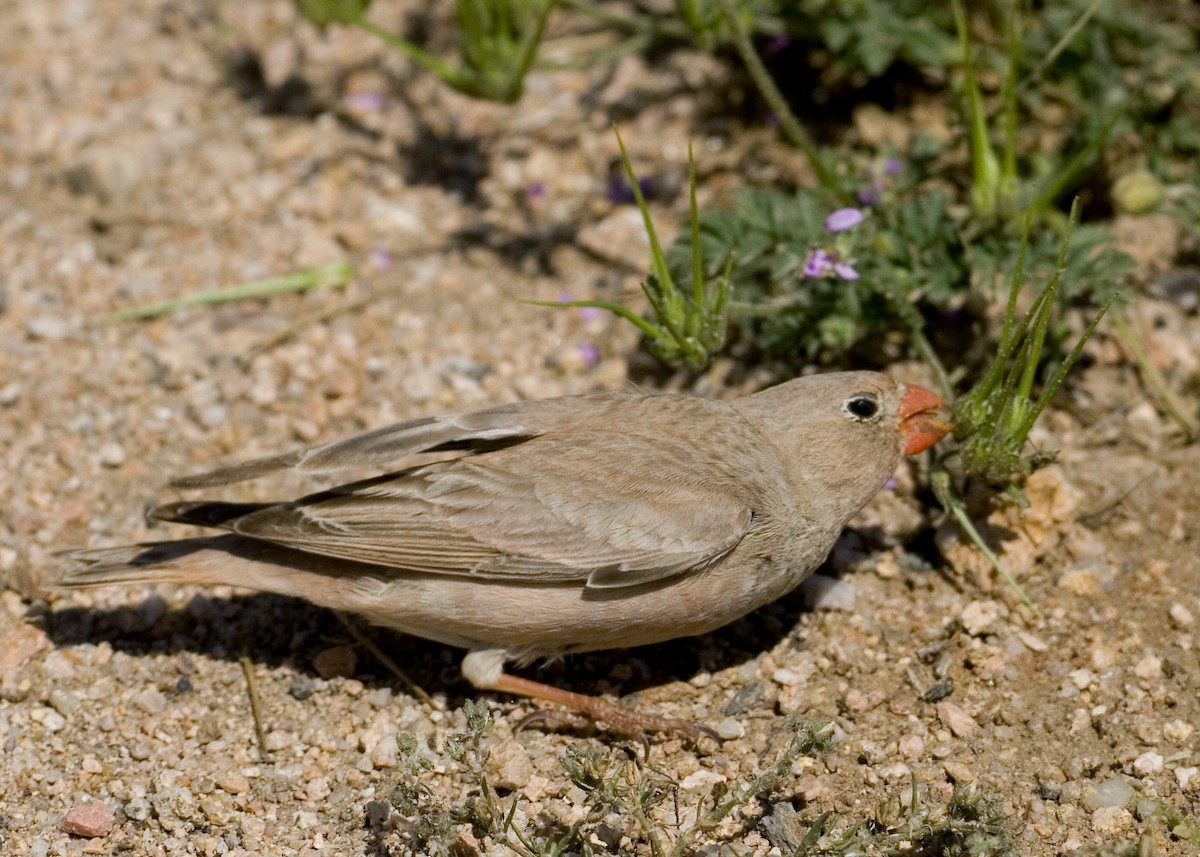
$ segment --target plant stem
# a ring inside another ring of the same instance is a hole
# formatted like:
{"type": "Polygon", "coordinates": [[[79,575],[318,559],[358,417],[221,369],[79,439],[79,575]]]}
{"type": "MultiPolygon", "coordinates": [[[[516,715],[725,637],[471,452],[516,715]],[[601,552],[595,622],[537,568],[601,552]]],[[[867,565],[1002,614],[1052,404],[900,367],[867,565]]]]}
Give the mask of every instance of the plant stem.
{"type": "Polygon", "coordinates": [[[843,201],[849,201],[850,197],[840,186],[836,176],[828,167],[818,151],[816,145],[790,109],[785,98],[770,75],[754,47],[747,31],[741,24],[730,0],[717,0],[731,32],[734,45],[760,95],[778,118],[780,127],[791,143],[806,155],[822,187],[834,193],[843,201]]]}
{"type": "Polygon", "coordinates": [[[354,269],[348,262],[340,261],[289,274],[250,282],[224,289],[193,294],[171,300],[141,305],[97,316],[91,319],[89,323],[94,326],[106,325],[125,321],[149,319],[186,308],[224,303],[241,300],[260,299],[284,292],[297,292],[324,287],[342,285],[354,276],[354,269]]]}
{"type": "Polygon", "coordinates": [[[1111,321],[1118,338],[1138,368],[1144,383],[1166,413],[1181,426],[1188,443],[1200,437],[1200,425],[1184,404],[1173,392],[1160,371],[1150,358],[1144,339],[1139,330],[1132,324],[1126,312],[1122,311],[1113,314],[1111,321]]]}

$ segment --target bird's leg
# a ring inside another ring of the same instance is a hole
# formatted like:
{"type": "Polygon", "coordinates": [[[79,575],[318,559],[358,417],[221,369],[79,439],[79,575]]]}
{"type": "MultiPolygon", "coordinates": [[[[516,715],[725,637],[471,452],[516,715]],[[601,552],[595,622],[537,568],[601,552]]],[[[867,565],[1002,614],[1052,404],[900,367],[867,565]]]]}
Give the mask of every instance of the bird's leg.
{"type": "Polygon", "coordinates": [[[619,706],[601,698],[577,693],[502,672],[494,681],[490,689],[506,693],[554,702],[582,715],[589,721],[604,724],[625,735],[640,737],[653,733],[679,733],[696,740],[703,735],[719,740],[715,732],[707,727],[688,720],[668,718],[619,706]]]}
{"type": "MultiPolygon", "coordinates": [[[[463,676],[476,688],[544,700],[562,705],[575,714],[593,723],[602,723],[624,734],[644,739],[648,734],[677,732],[695,739],[705,734],[719,741],[718,737],[711,729],[687,720],[667,718],[630,709],[611,703],[603,699],[573,692],[506,673],[503,668],[509,653],[503,649],[481,649],[469,650],[462,663],[463,676]]],[[[545,720],[551,722],[556,719],[548,715],[545,720]]]]}

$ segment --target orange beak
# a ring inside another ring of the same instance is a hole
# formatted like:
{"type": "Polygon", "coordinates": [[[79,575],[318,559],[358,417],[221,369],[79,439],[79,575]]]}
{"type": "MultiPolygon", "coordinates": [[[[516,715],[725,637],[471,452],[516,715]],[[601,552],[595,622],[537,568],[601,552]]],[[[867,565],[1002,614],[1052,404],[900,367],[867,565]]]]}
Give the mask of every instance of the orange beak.
{"type": "Polygon", "coordinates": [[[910,455],[924,451],[939,441],[954,428],[949,419],[949,407],[943,399],[934,393],[919,386],[909,384],[899,405],[900,429],[904,439],[904,453],[910,455]]]}

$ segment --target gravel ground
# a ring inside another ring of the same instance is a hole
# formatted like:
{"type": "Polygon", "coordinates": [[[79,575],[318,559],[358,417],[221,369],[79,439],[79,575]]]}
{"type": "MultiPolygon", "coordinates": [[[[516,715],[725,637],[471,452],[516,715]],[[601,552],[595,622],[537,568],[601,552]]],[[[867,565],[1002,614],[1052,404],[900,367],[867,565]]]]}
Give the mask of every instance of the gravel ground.
{"type": "MultiPolygon", "coordinates": [[[[1040,609],[1024,608],[946,524],[914,497],[914,470],[865,510],[812,585],[703,639],[573,658],[540,671],[543,678],[585,692],[632,696],[637,705],[713,725],[724,742],[657,741],[636,770],[642,749],[604,733],[573,735],[518,728],[532,705],[497,696],[477,697],[494,719],[479,752],[456,752],[474,693],[457,674],[458,652],[374,629],[349,629],[332,614],[294,601],[236,590],[171,587],[38,598],[61,549],[165,537],[143,519],[168,476],[438,411],[641,383],[680,384],[633,364],[637,338],[603,314],[533,308],[517,300],[632,296],[647,255],[638,214],[605,194],[616,154],[609,123],[618,119],[639,170],[678,187],[690,138],[706,136],[707,192],[718,197],[738,182],[802,178],[803,168],[764,131],[711,126],[723,72],[702,57],[684,56],[651,67],[632,57],[607,70],[534,74],[518,110],[460,99],[363,36],[296,26],[290,2],[0,3],[0,466],[9,487],[0,527],[0,843],[3,854],[399,854],[423,832],[386,807],[418,792],[423,820],[479,797],[481,770],[518,828],[532,834],[583,822],[595,853],[651,853],[636,817],[611,806],[600,811],[563,767],[567,754],[610,754],[615,771],[656,779],[664,795],[645,819],[667,844],[692,826],[701,799],[770,767],[789,714],[833,722],[834,748],[791,759],[774,791],[748,801],[695,841],[705,854],[791,853],[807,824],[826,811],[860,819],[918,786],[922,804],[940,808],[957,787],[988,797],[1026,855],[1060,855],[1088,845],[1137,842],[1164,855],[1200,850],[1200,481],[1200,451],[1181,444],[1145,397],[1115,344],[1097,341],[1070,404],[1044,418],[1036,442],[1064,453],[1030,484],[1031,510],[994,514],[991,533],[1040,609]],[[99,313],[348,259],[358,273],[343,286],[111,325],[88,324],[99,313]],[[417,699],[359,638],[364,634],[408,671],[433,700],[417,699]]],[[[1200,321],[1176,303],[1142,305],[1153,356],[1172,382],[1197,386],[1200,321]]],[[[518,841],[446,821],[456,854],[506,854],[518,841]]],[[[708,394],[740,394],[772,379],[721,363],[696,385],[708,394]]],[[[1122,223],[1129,246],[1144,249],[1166,232],[1152,217],[1122,223]]],[[[296,487],[279,483],[242,488],[247,501],[296,487]]],[[[679,196],[659,213],[666,233],[682,212],[679,196]]],[[[399,26],[405,8],[384,3],[377,17],[399,26]]],[[[1178,252],[1179,236],[1146,265],[1178,252]]]]}

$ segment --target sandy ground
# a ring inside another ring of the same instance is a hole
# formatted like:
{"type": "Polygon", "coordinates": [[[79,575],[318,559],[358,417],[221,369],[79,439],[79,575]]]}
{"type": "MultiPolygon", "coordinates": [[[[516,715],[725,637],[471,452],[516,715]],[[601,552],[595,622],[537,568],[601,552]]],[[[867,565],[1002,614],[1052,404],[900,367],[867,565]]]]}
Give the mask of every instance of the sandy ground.
{"type": "MultiPolygon", "coordinates": [[[[649,68],[633,57],[605,70],[533,74],[519,109],[473,103],[446,90],[364,36],[298,26],[289,2],[0,3],[0,471],[8,488],[0,519],[0,809],[0,851],[6,854],[403,854],[410,828],[378,817],[399,784],[421,782],[427,807],[465,805],[480,782],[446,737],[465,728],[464,701],[479,697],[497,721],[484,739],[487,776],[526,831],[583,821],[594,853],[650,853],[629,814],[594,811],[561,762],[573,742],[627,761],[641,750],[610,735],[516,731],[530,704],[476,693],[457,676],[458,652],[384,632],[366,631],[434,697],[419,701],[330,613],[274,596],[172,587],[34,598],[67,547],[116,544],[180,532],[143,520],[168,475],[329,438],[415,416],[494,403],[673,379],[645,372],[632,330],[599,313],[532,308],[518,300],[631,296],[647,256],[637,211],[606,196],[616,152],[609,124],[618,119],[639,169],[678,183],[689,139],[704,136],[714,196],[741,181],[799,177],[801,169],[764,133],[705,120],[723,71],[694,55],[649,68]],[[358,272],[345,286],[104,326],[88,324],[97,314],[343,260],[358,272]],[[428,767],[415,773],[396,743],[412,734],[428,767]],[[260,702],[266,756],[256,740],[247,670],[260,702]]],[[[905,469],[846,535],[817,584],[701,640],[575,658],[540,671],[542,677],[588,693],[636,694],[636,704],[714,726],[724,743],[655,742],[645,765],[674,787],[650,818],[668,844],[690,826],[696,804],[715,787],[760,773],[778,754],[777,730],[793,712],[835,723],[835,748],[795,760],[776,788],[696,839],[710,854],[790,853],[796,843],[760,818],[794,807],[804,825],[829,810],[859,819],[919,784],[921,800],[940,807],[958,783],[994,800],[1023,855],[1059,855],[1087,845],[1141,841],[1161,854],[1197,853],[1200,817],[1200,480],[1200,451],[1179,443],[1111,344],[1099,344],[1070,401],[1046,417],[1037,441],[1064,454],[1031,485],[1032,510],[994,520],[1004,555],[1039,607],[1031,613],[942,525],[905,469]]],[[[1174,381],[1195,374],[1200,322],[1175,305],[1144,306],[1156,358],[1174,381]]],[[[698,383],[704,393],[730,395],[770,381],[768,372],[736,372],[736,389],[724,383],[724,363],[698,383]]],[[[461,831],[456,853],[510,853],[502,838],[461,831]]],[[[296,485],[239,487],[239,499],[260,499],[296,485]]],[[[667,226],[684,211],[678,197],[659,213],[667,226]]],[[[377,17],[398,26],[404,10],[386,4],[377,17]]]]}

